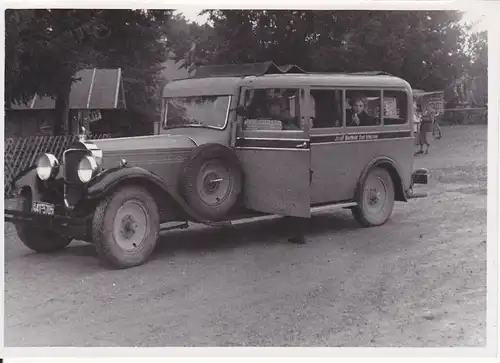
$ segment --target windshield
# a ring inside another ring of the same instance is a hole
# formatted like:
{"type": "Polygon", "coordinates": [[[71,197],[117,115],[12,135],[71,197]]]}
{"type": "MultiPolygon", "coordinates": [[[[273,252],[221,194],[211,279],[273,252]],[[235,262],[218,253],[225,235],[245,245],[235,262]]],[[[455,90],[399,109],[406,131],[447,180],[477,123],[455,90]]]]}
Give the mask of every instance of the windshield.
{"type": "Polygon", "coordinates": [[[166,114],[164,120],[164,128],[185,127],[193,126],[214,128],[221,129],[225,127],[227,115],[230,104],[231,96],[193,96],[189,97],[168,98],[166,104],[166,114]]]}

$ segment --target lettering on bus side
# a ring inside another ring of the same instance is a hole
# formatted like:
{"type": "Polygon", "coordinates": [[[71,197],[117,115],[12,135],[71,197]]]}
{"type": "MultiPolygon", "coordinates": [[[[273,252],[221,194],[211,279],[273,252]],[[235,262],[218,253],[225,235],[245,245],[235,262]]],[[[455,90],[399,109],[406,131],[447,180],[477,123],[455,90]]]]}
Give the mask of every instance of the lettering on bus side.
{"type": "Polygon", "coordinates": [[[383,140],[410,137],[412,132],[408,130],[406,131],[383,132],[377,133],[354,133],[348,134],[326,135],[311,135],[311,141],[314,145],[314,143],[332,143],[347,142],[368,141],[383,140]]]}
{"type": "Polygon", "coordinates": [[[345,138],[342,140],[338,140],[341,141],[359,141],[370,140],[374,140],[378,139],[379,135],[377,134],[353,134],[349,135],[345,135],[345,138]]]}
{"type": "Polygon", "coordinates": [[[377,134],[365,134],[367,135],[362,135],[364,136],[366,140],[373,140],[378,139],[379,135],[377,134]]]}

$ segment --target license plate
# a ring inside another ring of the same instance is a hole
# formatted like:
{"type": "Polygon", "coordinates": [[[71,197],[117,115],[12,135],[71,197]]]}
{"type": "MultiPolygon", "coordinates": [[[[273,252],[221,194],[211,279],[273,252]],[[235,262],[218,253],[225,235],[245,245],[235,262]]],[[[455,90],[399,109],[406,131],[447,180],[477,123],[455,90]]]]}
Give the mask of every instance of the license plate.
{"type": "Polygon", "coordinates": [[[54,213],[55,209],[54,204],[42,202],[33,202],[32,205],[32,212],[44,215],[54,215],[54,213]]]}

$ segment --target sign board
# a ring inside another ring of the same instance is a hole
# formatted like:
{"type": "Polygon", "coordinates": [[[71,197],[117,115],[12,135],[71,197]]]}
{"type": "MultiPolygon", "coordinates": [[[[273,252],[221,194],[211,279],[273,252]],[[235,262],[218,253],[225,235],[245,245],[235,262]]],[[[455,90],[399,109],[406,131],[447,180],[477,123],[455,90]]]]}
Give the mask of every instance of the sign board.
{"type": "Polygon", "coordinates": [[[101,110],[83,110],[81,111],[82,117],[82,121],[85,123],[89,123],[97,121],[101,119],[102,119],[102,117],[100,111],[101,110]]]}
{"type": "Polygon", "coordinates": [[[384,117],[397,119],[401,116],[399,116],[399,111],[397,101],[398,100],[394,97],[384,97],[384,117]]]}
{"type": "Polygon", "coordinates": [[[414,98],[419,105],[421,106],[423,113],[427,112],[432,111],[437,115],[444,113],[444,92],[440,91],[438,92],[430,92],[414,93],[414,98]]]}

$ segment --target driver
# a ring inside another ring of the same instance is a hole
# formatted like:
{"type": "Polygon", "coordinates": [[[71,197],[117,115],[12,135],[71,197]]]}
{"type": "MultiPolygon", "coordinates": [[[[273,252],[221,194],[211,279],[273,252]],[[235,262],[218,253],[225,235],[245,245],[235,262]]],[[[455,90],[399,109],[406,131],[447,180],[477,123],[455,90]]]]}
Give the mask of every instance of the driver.
{"type": "Polygon", "coordinates": [[[295,124],[295,120],[290,113],[286,106],[286,99],[282,98],[280,99],[275,99],[271,100],[270,108],[269,111],[270,115],[273,119],[281,121],[283,124],[283,130],[300,130],[300,128],[295,124]]]}

